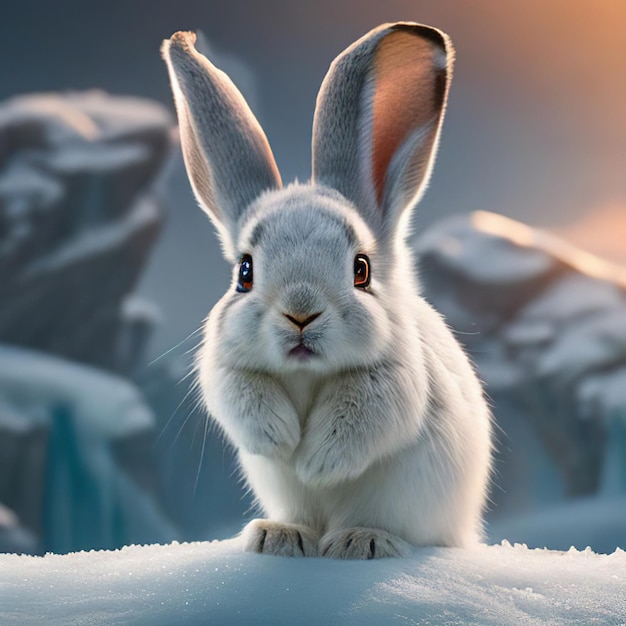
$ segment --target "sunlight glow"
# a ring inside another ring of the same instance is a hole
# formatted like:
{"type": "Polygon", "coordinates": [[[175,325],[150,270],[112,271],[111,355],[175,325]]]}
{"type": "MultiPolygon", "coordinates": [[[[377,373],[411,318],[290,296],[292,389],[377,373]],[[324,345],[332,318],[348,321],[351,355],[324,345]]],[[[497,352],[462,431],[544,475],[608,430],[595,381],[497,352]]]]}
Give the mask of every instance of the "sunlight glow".
{"type": "Polygon", "coordinates": [[[557,258],[567,265],[591,277],[616,283],[626,289],[626,268],[600,258],[542,230],[535,229],[507,217],[498,214],[485,211],[477,211],[472,214],[472,224],[479,230],[485,233],[505,238],[522,247],[536,247],[557,258]]]}

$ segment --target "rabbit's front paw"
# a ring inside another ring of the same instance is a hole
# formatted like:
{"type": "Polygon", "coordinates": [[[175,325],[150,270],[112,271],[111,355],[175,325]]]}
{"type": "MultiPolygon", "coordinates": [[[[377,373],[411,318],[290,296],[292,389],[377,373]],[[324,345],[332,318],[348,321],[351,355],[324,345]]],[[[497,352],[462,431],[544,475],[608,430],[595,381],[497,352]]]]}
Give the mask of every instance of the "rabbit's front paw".
{"type": "Polygon", "coordinates": [[[235,439],[247,452],[273,458],[287,459],[291,456],[299,443],[301,434],[298,416],[291,402],[278,390],[268,383],[263,387],[257,384],[257,392],[240,405],[237,410],[242,417],[240,436],[235,439]]]}
{"type": "Polygon", "coordinates": [[[249,523],[243,531],[244,547],[245,551],[282,556],[301,557],[318,555],[317,543],[318,538],[312,529],[302,525],[277,523],[267,520],[257,519],[249,523]]]}
{"type": "Polygon", "coordinates": [[[344,559],[371,559],[404,556],[410,548],[409,544],[400,538],[385,531],[377,529],[356,527],[331,532],[322,537],[319,548],[321,556],[329,558],[344,559]]]}
{"type": "Polygon", "coordinates": [[[333,421],[329,420],[308,431],[300,443],[295,453],[295,470],[301,481],[312,486],[332,486],[357,477],[367,468],[367,461],[351,443],[345,440],[339,427],[335,426],[333,421]]]}
{"type": "Polygon", "coordinates": [[[243,445],[249,453],[256,454],[272,458],[289,458],[298,445],[300,438],[300,428],[295,410],[292,415],[274,413],[270,415],[260,414],[251,417],[250,421],[251,425],[249,435],[243,445]]]}

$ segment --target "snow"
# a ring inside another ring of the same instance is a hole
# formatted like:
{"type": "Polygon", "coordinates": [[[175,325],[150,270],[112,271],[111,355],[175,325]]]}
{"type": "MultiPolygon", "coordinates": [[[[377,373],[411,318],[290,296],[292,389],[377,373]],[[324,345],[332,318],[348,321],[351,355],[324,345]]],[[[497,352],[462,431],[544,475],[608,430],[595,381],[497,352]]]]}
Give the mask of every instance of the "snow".
{"type": "Polygon", "coordinates": [[[142,431],[154,426],[154,417],[137,388],[125,380],[98,370],[32,351],[0,345],[0,393],[4,402],[22,410],[21,414],[35,417],[49,415],[49,407],[60,406],[69,406],[100,435],[111,439],[142,431]]]}
{"type": "Polygon", "coordinates": [[[471,221],[475,229],[481,233],[494,236],[494,243],[507,240],[519,249],[526,248],[531,255],[528,259],[541,252],[561,264],[588,276],[605,281],[614,282],[626,288],[626,269],[620,265],[607,261],[571,244],[564,240],[540,229],[536,229],[506,217],[502,215],[485,211],[477,211],[471,214],[471,221]]]}
{"type": "Polygon", "coordinates": [[[31,554],[36,553],[36,541],[32,533],[20,526],[18,517],[12,510],[0,503],[0,552],[15,552],[19,551],[31,554]]]}
{"type": "Polygon", "coordinates": [[[160,211],[159,205],[147,196],[140,199],[126,215],[117,220],[93,230],[86,230],[77,237],[69,241],[50,255],[34,261],[26,270],[25,277],[29,279],[43,275],[52,273],[76,263],[83,259],[106,253],[110,250],[119,247],[134,233],[157,221],[160,211]]]}
{"type": "Polygon", "coordinates": [[[569,378],[574,379],[581,377],[587,373],[605,369],[612,364],[620,363],[626,353],[626,326],[625,309],[621,308],[592,318],[579,320],[576,326],[572,331],[563,333],[559,341],[547,349],[537,362],[537,375],[545,377],[554,377],[561,380],[569,378]]]}
{"type": "Polygon", "coordinates": [[[5,527],[10,527],[17,526],[18,522],[17,517],[13,511],[9,509],[0,502],[0,528],[5,527]]]}
{"type": "Polygon", "coordinates": [[[23,124],[46,118],[45,132],[49,143],[102,139],[112,140],[125,133],[163,128],[171,126],[171,116],[168,110],[160,104],[129,96],[117,96],[113,99],[103,92],[98,90],[60,94],[52,93],[38,94],[36,98],[30,95],[14,97],[6,102],[0,113],[0,126],[23,124]]]}
{"type": "Polygon", "coordinates": [[[616,284],[598,280],[583,274],[566,274],[559,278],[546,292],[541,292],[520,312],[520,316],[526,320],[549,320],[556,325],[567,324],[573,322],[577,324],[581,317],[608,310],[624,307],[625,301],[623,293],[616,284]]]}
{"type": "Polygon", "coordinates": [[[76,172],[86,172],[93,175],[106,174],[111,171],[116,172],[123,168],[130,169],[148,158],[148,151],[146,147],[136,143],[130,143],[118,145],[114,145],[103,143],[68,145],[59,146],[56,151],[52,152],[45,165],[56,174],[76,174],[76,172]]]}
{"type": "Polygon", "coordinates": [[[39,557],[0,555],[0,621],[4,624],[175,624],[383,624],[616,624],[626,624],[626,553],[619,550],[611,555],[598,555],[591,552],[530,550],[520,545],[481,546],[473,550],[433,548],[415,549],[408,558],[353,562],[324,559],[292,559],[243,553],[237,539],[220,542],[123,547],[120,551],[80,553],[39,557]]]}
{"type": "Polygon", "coordinates": [[[455,216],[441,221],[432,226],[416,240],[414,247],[418,255],[432,251],[436,251],[439,263],[444,267],[463,276],[471,282],[486,285],[508,285],[517,284],[546,275],[556,267],[555,259],[541,249],[534,249],[503,237],[494,237],[490,231],[477,228],[476,216],[495,215],[484,212],[475,212],[471,218],[476,229],[469,229],[467,216],[455,216]]]}
{"type": "Polygon", "coordinates": [[[151,301],[135,294],[130,294],[124,298],[121,305],[121,309],[123,317],[128,320],[144,321],[148,321],[156,325],[164,322],[163,316],[158,306],[151,301]]]}

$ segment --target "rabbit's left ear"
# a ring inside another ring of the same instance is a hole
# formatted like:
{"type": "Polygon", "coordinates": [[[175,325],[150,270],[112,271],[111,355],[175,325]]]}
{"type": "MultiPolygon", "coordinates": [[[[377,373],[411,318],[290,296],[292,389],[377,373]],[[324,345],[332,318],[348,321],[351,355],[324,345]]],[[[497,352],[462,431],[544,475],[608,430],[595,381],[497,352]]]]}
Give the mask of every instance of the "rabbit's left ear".
{"type": "Polygon", "coordinates": [[[281,178],[266,136],[241,94],[226,74],[217,69],[210,61],[195,49],[195,34],[188,32],[178,32],[163,42],[162,53],[168,67],[178,115],[182,149],[186,167],[194,192],[201,205],[209,215],[219,231],[227,258],[232,261],[238,232],[238,220],[250,203],[266,190],[281,188],[281,178]]]}
{"type": "Polygon", "coordinates": [[[419,199],[428,181],[437,144],[451,77],[453,50],[447,35],[435,29],[412,23],[386,24],[370,32],[337,57],[331,66],[318,95],[313,130],[313,177],[315,181],[336,189],[351,201],[380,239],[405,233],[397,227],[402,217],[408,215],[419,199]]]}

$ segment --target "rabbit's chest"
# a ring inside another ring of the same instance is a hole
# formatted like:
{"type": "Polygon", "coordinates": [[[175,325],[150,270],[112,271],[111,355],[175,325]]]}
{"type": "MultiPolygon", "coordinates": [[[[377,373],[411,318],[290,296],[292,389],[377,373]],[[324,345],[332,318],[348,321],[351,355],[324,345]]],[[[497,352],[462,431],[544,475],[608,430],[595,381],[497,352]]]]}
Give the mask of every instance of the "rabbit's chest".
{"type": "Polygon", "coordinates": [[[287,375],[281,376],[280,380],[299,417],[300,425],[304,424],[317,395],[320,384],[320,377],[310,372],[294,372],[287,375]]]}

